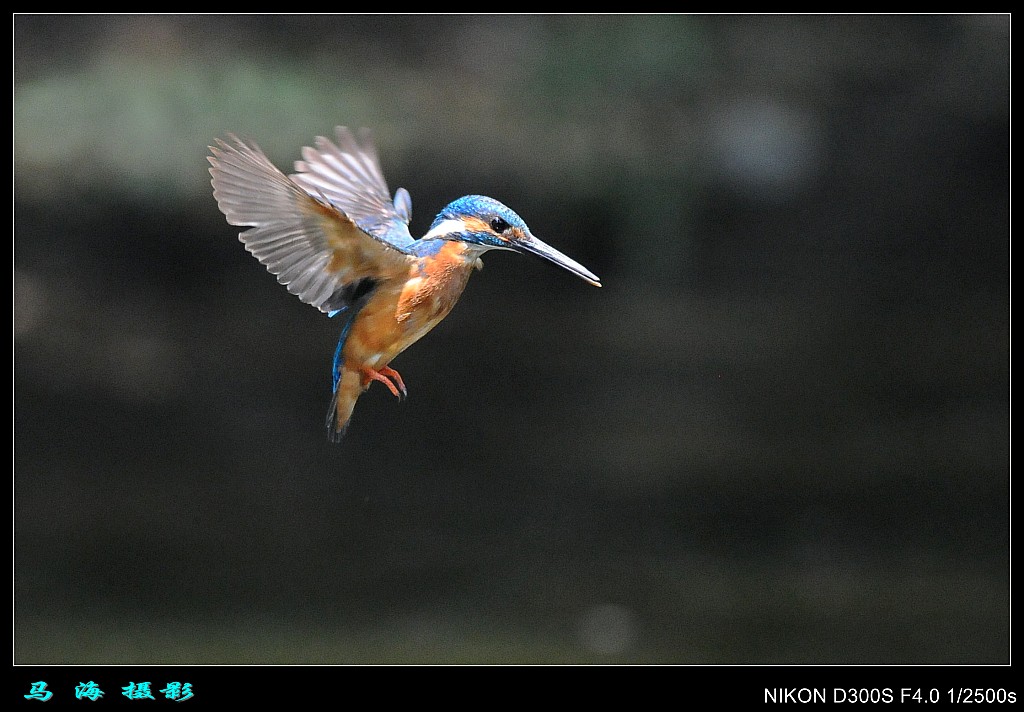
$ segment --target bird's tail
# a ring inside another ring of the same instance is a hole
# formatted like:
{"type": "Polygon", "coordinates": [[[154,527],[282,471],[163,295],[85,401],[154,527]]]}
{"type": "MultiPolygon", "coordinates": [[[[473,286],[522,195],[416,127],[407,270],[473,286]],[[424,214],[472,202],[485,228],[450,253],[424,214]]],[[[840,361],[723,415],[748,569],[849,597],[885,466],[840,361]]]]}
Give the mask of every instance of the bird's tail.
{"type": "Polygon", "coordinates": [[[358,370],[345,368],[344,365],[339,365],[340,376],[337,380],[326,420],[328,439],[334,442],[340,441],[344,435],[350,421],[355,404],[364,389],[363,379],[358,370]]]}

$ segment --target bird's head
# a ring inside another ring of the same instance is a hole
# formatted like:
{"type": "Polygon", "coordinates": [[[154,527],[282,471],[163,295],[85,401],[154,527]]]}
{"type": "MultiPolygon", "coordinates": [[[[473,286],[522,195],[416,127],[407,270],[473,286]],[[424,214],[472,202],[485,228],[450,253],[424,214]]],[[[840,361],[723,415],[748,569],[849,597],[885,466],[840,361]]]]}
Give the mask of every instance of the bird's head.
{"type": "Polygon", "coordinates": [[[600,279],[582,265],[535,237],[520,216],[501,202],[485,196],[469,195],[453,201],[438,214],[424,239],[439,239],[463,242],[478,246],[481,252],[491,249],[501,249],[531,254],[541,257],[569,271],[595,286],[601,287],[600,279]]]}

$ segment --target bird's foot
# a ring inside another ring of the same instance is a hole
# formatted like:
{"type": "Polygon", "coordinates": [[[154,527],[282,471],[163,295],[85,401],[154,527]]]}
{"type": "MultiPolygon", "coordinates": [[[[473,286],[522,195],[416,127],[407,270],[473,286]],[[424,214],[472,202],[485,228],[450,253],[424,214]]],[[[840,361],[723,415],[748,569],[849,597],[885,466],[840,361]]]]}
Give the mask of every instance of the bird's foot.
{"type": "Polygon", "coordinates": [[[400,399],[404,396],[407,396],[407,389],[399,373],[389,367],[386,366],[377,371],[367,367],[362,369],[364,387],[368,386],[370,382],[375,380],[384,384],[391,392],[396,397],[400,399]]]}
{"type": "MultiPolygon", "coordinates": [[[[391,379],[400,391],[403,397],[407,397],[408,395],[407,389],[401,376],[397,371],[389,367],[385,366],[379,370],[379,373],[388,378],[391,379]]],[[[394,390],[392,387],[392,391],[394,394],[394,390]]]]}

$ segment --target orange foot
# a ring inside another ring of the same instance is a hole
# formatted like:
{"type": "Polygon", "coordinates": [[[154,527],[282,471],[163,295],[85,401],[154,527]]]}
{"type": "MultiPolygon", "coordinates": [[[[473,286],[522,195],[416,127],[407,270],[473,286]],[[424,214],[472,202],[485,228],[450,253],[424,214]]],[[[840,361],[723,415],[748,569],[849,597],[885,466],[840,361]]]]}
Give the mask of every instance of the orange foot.
{"type": "Polygon", "coordinates": [[[400,398],[407,395],[407,390],[403,380],[398,372],[384,365],[378,372],[365,366],[362,370],[363,384],[364,388],[368,386],[371,381],[375,380],[383,383],[391,392],[395,397],[400,398]]]}

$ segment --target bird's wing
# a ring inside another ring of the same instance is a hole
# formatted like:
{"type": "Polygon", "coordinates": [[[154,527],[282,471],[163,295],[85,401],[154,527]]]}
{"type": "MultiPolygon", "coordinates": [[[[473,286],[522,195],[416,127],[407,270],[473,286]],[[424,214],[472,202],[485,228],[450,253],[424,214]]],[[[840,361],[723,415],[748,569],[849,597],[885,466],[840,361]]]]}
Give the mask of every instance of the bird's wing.
{"type": "Polygon", "coordinates": [[[246,248],[283,284],[303,301],[331,314],[346,308],[383,280],[405,277],[414,259],[400,244],[382,238],[359,225],[356,221],[367,217],[366,209],[379,201],[379,172],[369,173],[370,187],[359,193],[355,180],[345,179],[340,190],[348,195],[348,205],[335,205],[323,189],[312,192],[277,169],[260,149],[231,136],[232,143],[217,140],[209,158],[215,199],[230,224],[251,227],[238,235],[246,248]]]}
{"type": "Polygon", "coordinates": [[[315,147],[305,147],[302,152],[304,160],[295,162],[295,172],[290,177],[311,195],[321,197],[348,216],[360,228],[378,240],[402,250],[407,250],[413,241],[408,228],[411,217],[411,200],[407,191],[399,187],[392,202],[379,162],[370,130],[361,128],[358,138],[348,128],[338,126],[335,130],[337,144],[324,137],[315,138],[315,147]]]}

